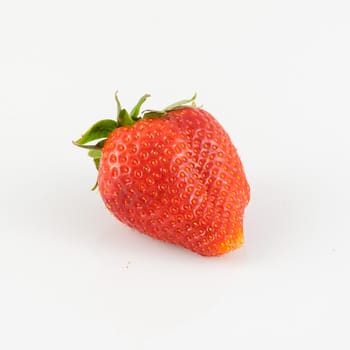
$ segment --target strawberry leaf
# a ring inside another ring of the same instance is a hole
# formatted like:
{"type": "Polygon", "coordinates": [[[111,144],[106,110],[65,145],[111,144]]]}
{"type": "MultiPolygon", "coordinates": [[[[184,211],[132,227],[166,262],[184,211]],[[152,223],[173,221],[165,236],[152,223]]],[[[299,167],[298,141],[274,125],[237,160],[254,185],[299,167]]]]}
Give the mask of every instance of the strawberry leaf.
{"type": "Polygon", "coordinates": [[[92,141],[104,138],[107,138],[112,131],[117,128],[117,122],[113,120],[109,119],[105,119],[100,121],[96,123],[87,130],[81,137],[81,138],[74,142],[77,145],[83,145],[92,141]]]}
{"type": "MultiPolygon", "coordinates": [[[[91,189],[91,191],[95,191],[97,189],[98,185],[98,181],[96,181],[94,185],[91,189]]],[[[97,168],[98,170],[98,167],[97,168]]]]}
{"type": "MultiPolygon", "coordinates": [[[[100,153],[99,157],[93,158],[93,161],[97,171],[99,170],[100,163],[100,159],[102,154],[101,151],[99,151],[100,153]]],[[[98,186],[98,181],[97,179],[94,185],[91,189],[93,192],[98,186]]],[[[92,156],[92,154],[90,154],[90,152],[94,152],[96,151],[91,151],[89,152],[89,156],[92,156]]]]}
{"type": "Polygon", "coordinates": [[[195,94],[189,99],[186,99],[178,101],[168,106],[163,110],[165,111],[169,111],[180,108],[187,107],[187,106],[196,107],[195,101],[197,97],[197,93],[193,93],[195,94]]]}
{"type": "Polygon", "coordinates": [[[142,118],[146,119],[159,118],[166,114],[166,113],[171,111],[174,110],[187,107],[196,107],[196,105],[195,100],[197,96],[196,92],[190,99],[186,99],[178,101],[168,106],[162,110],[147,110],[143,111],[142,116],[142,118]]]}
{"type": "Polygon", "coordinates": [[[135,122],[131,117],[126,109],[122,109],[119,114],[118,117],[118,124],[122,126],[129,126],[135,124],[135,122]]]}
{"type": "Polygon", "coordinates": [[[100,158],[94,158],[94,163],[97,170],[99,170],[100,162],[100,158]]]}
{"type": "Polygon", "coordinates": [[[88,153],[89,156],[95,159],[100,159],[102,155],[102,151],[99,149],[91,149],[88,153]]]}
{"type": "Polygon", "coordinates": [[[135,106],[131,111],[130,113],[130,117],[134,120],[137,120],[140,112],[141,107],[148,97],[150,97],[150,95],[148,94],[144,94],[139,100],[135,106]]]}

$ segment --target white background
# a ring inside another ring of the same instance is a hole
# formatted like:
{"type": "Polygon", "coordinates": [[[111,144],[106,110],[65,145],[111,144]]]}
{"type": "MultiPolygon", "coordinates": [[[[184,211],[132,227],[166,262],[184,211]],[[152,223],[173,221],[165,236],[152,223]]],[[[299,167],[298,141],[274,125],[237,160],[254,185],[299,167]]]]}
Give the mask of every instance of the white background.
{"type": "Polygon", "coordinates": [[[0,348],[5,349],[258,349],[349,349],[349,256],[350,143],[349,139],[350,101],[350,9],[348,0],[240,1],[43,1],[4,1],[0,2],[0,97],[1,137],[0,210],[0,348]],[[114,92],[117,88],[125,106],[131,107],[142,94],[149,92],[153,96],[145,107],[159,108],[198,91],[198,101],[217,118],[230,134],[241,155],[251,187],[251,200],[245,216],[246,243],[243,248],[219,258],[204,258],[183,249],[150,239],[127,228],[113,218],[104,207],[98,193],[89,192],[97,174],[85,151],[73,147],[71,142],[96,120],[115,116],[114,92]]]}

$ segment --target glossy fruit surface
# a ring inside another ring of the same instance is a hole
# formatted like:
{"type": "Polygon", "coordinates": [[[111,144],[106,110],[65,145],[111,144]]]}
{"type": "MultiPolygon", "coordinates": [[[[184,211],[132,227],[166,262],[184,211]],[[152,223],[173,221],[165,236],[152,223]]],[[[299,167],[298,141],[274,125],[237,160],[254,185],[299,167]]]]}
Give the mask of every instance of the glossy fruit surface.
{"type": "Polygon", "coordinates": [[[202,255],[211,256],[220,255],[243,245],[243,220],[244,210],[249,201],[250,191],[239,156],[228,135],[212,115],[202,109],[185,105],[180,106],[157,113],[150,112],[129,125],[114,128],[103,143],[98,165],[98,187],[104,203],[115,217],[129,226],[152,237],[180,245],[202,255]]]}

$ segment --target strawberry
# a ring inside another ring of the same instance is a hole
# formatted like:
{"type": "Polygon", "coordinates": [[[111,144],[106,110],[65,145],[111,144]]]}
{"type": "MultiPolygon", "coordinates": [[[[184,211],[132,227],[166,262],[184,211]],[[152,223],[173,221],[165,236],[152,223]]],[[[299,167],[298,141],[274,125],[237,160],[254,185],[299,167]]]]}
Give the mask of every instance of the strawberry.
{"type": "Polygon", "coordinates": [[[243,215],[250,198],[250,190],[240,158],[227,133],[211,114],[194,105],[195,96],[189,100],[180,101],[160,111],[145,111],[139,116],[141,106],[150,95],[144,95],[130,113],[123,109],[116,94],[118,110],[117,120],[105,119],[93,125],[75,144],[88,149],[98,171],[98,180],[96,184],[106,206],[113,215],[122,222],[135,229],[152,237],[179,245],[205,256],[217,256],[243,245],[243,215]],[[92,141],[98,142],[91,146],[92,141]]]}

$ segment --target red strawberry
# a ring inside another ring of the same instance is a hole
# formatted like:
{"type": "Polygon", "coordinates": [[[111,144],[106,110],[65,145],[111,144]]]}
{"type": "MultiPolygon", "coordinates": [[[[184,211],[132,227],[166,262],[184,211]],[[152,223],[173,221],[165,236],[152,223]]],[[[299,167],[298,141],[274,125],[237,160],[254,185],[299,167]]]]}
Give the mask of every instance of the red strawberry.
{"type": "Polygon", "coordinates": [[[146,111],[139,117],[140,107],[149,95],[144,95],[130,113],[121,108],[117,95],[118,113],[117,121],[104,119],[91,127],[75,144],[88,149],[98,170],[98,187],[105,204],[115,217],[129,226],[152,237],[180,245],[202,255],[209,256],[220,255],[241,246],[243,242],[243,218],[244,210],[249,201],[250,191],[239,156],[228,135],[214,117],[204,110],[193,106],[195,97],[174,104],[161,111],[146,111]],[[85,144],[98,139],[103,139],[93,146],[85,144]]]}

